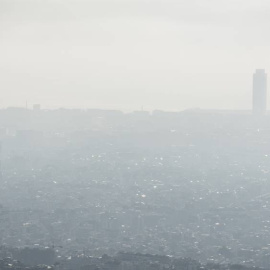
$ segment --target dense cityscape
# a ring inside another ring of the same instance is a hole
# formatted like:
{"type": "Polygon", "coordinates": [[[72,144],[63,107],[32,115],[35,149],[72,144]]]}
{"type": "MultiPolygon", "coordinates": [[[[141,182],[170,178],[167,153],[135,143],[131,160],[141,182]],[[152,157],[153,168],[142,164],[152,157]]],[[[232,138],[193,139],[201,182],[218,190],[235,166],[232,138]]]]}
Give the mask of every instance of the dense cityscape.
{"type": "Polygon", "coordinates": [[[178,258],[189,258],[201,264],[240,264],[246,267],[269,267],[270,258],[269,217],[270,188],[269,184],[270,146],[270,115],[259,116],[243,111],[221,111],[189,110],[181,112],[141,111],[125,114],[119,111],[93,110],[42,110],[37,104],[33,109],[9,108],[0,111],[1,140],[1,183],[0,210],[2,258],[10,257],[17,250],[49,250],[55,253],[53,263],[59,262],[60,269],[81,269],[77,268],[65,268],[65,262],[75,258],[98,258],[104,256],[120,256],[121,251],[130,254],[148,254],[178,258]]]}
{"type": "Polygon", "coordinates": [[[34,0],[0,0],[0,270],[270,270],[270,104],[267,87],[267,73],[270,69],[269,50],[270,0],[34,0]]]}

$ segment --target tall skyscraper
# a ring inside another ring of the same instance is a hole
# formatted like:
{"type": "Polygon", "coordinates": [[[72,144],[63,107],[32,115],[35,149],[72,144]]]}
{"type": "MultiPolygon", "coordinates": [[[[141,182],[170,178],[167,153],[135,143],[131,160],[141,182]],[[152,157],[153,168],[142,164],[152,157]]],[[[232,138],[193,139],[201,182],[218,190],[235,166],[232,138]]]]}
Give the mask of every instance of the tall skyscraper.
{"type": "Polygon", "coordinates": [[[267,105],[267,74],[266,74],[264,69],[257,69],[253,76],[253,114],[258,115],[262,115],[266,113],[267,105]]]}

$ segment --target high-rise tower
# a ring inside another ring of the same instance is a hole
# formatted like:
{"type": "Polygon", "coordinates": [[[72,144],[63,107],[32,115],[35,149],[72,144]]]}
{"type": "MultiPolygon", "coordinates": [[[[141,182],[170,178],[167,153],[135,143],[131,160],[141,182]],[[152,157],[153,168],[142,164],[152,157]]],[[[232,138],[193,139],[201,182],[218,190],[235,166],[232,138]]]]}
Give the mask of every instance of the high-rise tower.
{"type": "Polygon", "coordinates": [[[266,74],[264,69],[257,69],[253,76],[253,114],[258,115],[262,115],[266,113],[267,103],[267,74],[266,74]]]}

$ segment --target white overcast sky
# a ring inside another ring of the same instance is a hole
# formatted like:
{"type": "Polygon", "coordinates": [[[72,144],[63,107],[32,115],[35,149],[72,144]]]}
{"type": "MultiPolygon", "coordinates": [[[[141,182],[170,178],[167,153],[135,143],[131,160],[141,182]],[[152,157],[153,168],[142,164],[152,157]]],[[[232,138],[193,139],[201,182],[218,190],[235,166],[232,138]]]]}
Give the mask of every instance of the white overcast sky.
{"type": "Polygon", "coordinates": [[[180,110],[188,108],[249,109],[251,105],[252,74],[256,68],[265,68],[270,74],[270,0],[264,0],[47,0],[0,0],[0,107],[13,106],[24,106],[26,99],[29,104],[38,103],[47,108],[66,107],[103,108],[129,110],[138,109],[143,105],[146,110],[158,109],[173,110],[180,110]]]}

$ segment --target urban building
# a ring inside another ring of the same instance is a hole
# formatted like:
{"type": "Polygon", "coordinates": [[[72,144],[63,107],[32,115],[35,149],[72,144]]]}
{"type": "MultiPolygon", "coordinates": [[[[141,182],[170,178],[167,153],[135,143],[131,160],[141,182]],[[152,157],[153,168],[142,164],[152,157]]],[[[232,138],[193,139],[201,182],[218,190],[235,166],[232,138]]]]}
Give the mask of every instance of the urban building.
{"type": "Polygon", "coordinates": [[[258,115],[262,115],[266,113],[267,105],[267,75],[264,69],[257,69],[253,76],[253,114],[258,115]]]}

